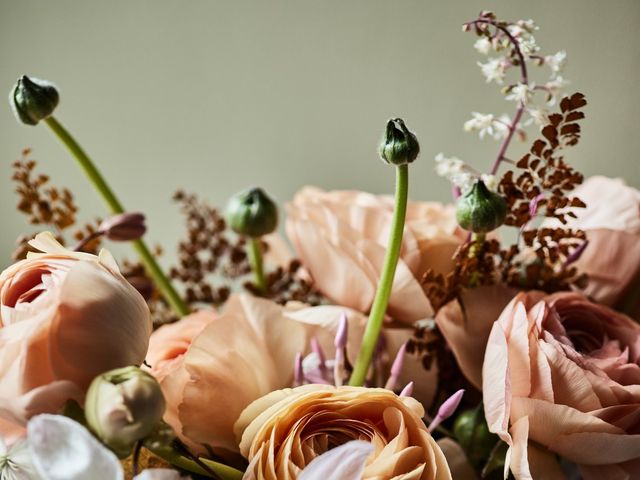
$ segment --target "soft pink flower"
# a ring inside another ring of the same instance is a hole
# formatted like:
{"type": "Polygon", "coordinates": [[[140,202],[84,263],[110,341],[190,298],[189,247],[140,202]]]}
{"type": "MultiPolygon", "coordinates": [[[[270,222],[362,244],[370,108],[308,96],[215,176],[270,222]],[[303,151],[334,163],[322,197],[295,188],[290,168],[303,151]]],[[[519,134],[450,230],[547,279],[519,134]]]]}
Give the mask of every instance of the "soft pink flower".
{"type": "MultiPolygon", "coordinates": [[[[366,313],[371,308],[384,257],[393,211],[393,199],[355,191],[338,191],[326,192],[316,188],[306,187],[297,193],[287,209],[286,231],[303,264],[310,274],[316,287],[334,302],[366,313]]],[[[452,268],[455,249],[465,240],[465,235],[456,224],[454,208],[437,203],[425,203],[409,202],[400,260],[397,269],[387,314],[393,318],[408,323],[432,316],[433,310],[420,283],[423,274],[429,269],[445,274],[452,268]]]]}
{"type": "Polygon", "coordinates": [[[548,296],[533,292],[516,296],[495,323],[488,342],[483,369],[483,387],[485,414],[490,429],[511,445],[511,469],[517,479],[528,479],[542,459],[552,463],[551,455],[535,449],[530,440],[579,465],[585,479],[631,479],[640,476],[640,326],[629,318],[603,306],[589,302],[584,296],[574,293],[560,293],[548,296]]]}
{"type": "Polygon", "coordinates": [[[458,298],[449,302],[440,308],[436,316],[436,322],[440,331],[443,335],[452,351],[463,374],[478,389],[482,389],[482,364],[489,335],[494,323],[504,308],[518,291],[502,285],[493,286],[483,286],[463,291],[458,298]]]}
{"type": "MultiPolygon", "coordinates": [[[[203,451],[206,444],[222,454],[239,451],[232,426],[247,405],[269,392],[291,386],[293,382],[297,354],[307,355],[310,351],[311,338],[315,337],[322,349],[333,358],[335,335],[342,315],[346,313],[349,323],[347,354],[352,362],[356,357],[366,318],[358,312],[341,307],[329,306],[310,307],[293,302],[284,307],[271,301],[247,295],[235,295],[230,298],[222,314],[206,311],[195,313],[175,323],[161,327],[153,333],[147,358],[151,371],[159,381],[167,402],[166,421],[174,427],[180,437],[198,451],[203,451]],[[207,404],[212,408],[201,408],[207,404]]],[[[425,371],[418,358],[407,357],[398,383],[401,387],[412,379],[416,384],[415,396],[429,404],[435,392],[436,368],[425,371]]],[[[383,332],[384,348],[381,357],[387,373],[396,351],[412,335],[412,329],[387,329],[383,332]]]]}
{"type": "Polygon", "coordinates": [[[575,266],[587,274],[590,281],[584,293],[601,303],[611,306],[620,305],[630,294],[630,290],[635,287],[635,292],[640,292],[640,191],[628,186],[620,179],[613,179],[601,176],[595,176],[588,179],[575,190],[575,195],[586,203],[586,209],[576,209],[577,219],[569,221],[568,226],[585,230],[589,243],[575,266]]]}
{"type": "Polygon", "coordinates": [[[81,401],[86,389],[93,378],[104,371],[124,366],[141,364],[145,358],[151,329],[150,313],[144,300],[120,273],[115,262],[109,253],[103,250],[99,256],[65,250],[50,233],[42,233],[31,242],[31,246],[44,253],[30,253],[27,259],[16,263],[0,274],[0,418],[1,433],[15,434],[15,429],[8,428],[12,424],[20,425],[33,415],[45,412],[55,412],[70,398],[81,401]]]}

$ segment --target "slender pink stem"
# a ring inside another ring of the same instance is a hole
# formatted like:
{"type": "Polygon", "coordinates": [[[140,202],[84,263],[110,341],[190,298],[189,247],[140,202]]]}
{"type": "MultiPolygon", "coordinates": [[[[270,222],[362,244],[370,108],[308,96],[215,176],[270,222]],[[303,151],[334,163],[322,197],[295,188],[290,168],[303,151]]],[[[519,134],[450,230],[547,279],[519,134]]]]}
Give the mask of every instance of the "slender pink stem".
{"type": "MultiPolygon", "coordinates": [[[[514,134],[517,130],[517,126],[521,119],[526,107],[523,101],[521,101],[508,128],[508,132],[500,147],[496,158],[490,172],[492,175],[496,174],[510,144],[514,134]]],[[[474,25],[483,24],[491,25],[504,34],[512,44],[520,63],[521,75],[521,83],[528,85],[528,72],[524,56],[517,40],[508,30],[505,26],[497,24],[495,21],[482,19],[479,19],[469,23],[474,25]]]]}

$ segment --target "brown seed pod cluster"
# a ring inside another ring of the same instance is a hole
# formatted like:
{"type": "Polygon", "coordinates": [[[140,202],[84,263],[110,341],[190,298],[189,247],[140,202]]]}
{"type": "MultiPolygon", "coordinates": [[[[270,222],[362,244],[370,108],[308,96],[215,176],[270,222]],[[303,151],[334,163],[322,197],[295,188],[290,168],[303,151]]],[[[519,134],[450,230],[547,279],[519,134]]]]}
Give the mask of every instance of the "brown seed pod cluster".
{"type": "MultiPolygon", "coordinates": [[[[63,245],[67,243],[69,230],[76,226],[78,208],[71,192],[68,188],[51,186],[48,175],[36,172],[37,162],[31,158],[31,149],[27,148],[21,152],[21,157],[13,163],[13,170],[12,179],[15,184],[15,191],[19,198],[17,210],[27,216],[28,223],[51,230],[63,245]]],[[[70,235],[78,242],[94,233],[100,220],[96,219],[79,227],[70,235]]],[[[24,258],[29,250],[27,243],[33,236],[29,234],[21,234],[16,241],[17,247],[12,255],[12,259],[17,260],[24,258]]],[[[88,242],[83,251],[95,252],[99,247],[99,238],[88,242]]]]}

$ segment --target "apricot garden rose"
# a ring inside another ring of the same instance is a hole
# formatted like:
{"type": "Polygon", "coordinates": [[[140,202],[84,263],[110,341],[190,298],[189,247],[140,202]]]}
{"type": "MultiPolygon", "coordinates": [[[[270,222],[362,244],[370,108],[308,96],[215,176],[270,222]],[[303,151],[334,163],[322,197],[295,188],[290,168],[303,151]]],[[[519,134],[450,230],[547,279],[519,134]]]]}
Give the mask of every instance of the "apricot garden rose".
{"type": "Polygon", "coordinates": [[[102,251],[99,256],[70,251],[62,247],[49,232],[37,235],[30,246],[44,253],[30,253],[27,259],[18,262],[0,274],[0,433],[7,435],[12,426],[24,424],[27,419],[38,413],[55,412],[71,397],[81,402],[86,389],[95,376],[110,369],[140,364],[145,360],[151,328],[150,314],[145,301],[120,273],[114,260],[108,252],[102,251]]]}
{"type": "Polygon", "coordinates": [[[396,479],[449,480],[451,475],[443,453],[428,431],[422,419],[424,412],[422,405],[411,397],[400,397],[389,390],[359,387],[337,387],[322,385],[308,385],[273,392],[255,401],[244,410],[235,426],[236,433],[240,441],[241,453],[250,461],[244,480],[291,480],[297,478],[306,466],[327,451],[353,440],[365,440],[374,448],[365,463],[362,479],[396,479]]]}
{"type": "MultiPolygon", "coordinates": [[[[286,231],[300,259],[314,281],[314,286],[335,303],[363,312],[370,310],[382,266],[393,210],[393,199],[356,191],[325,191],[307,186],[297,193],[287,209],[286,231]]],[[[387,314],[395,319],[409,323],[432,316],[433,310],[420,284],[421,277],[429,268],[438,273],[446,273],[452,268],[454,251],[464,240],[466,234],[457,226],[454,207],[432,202],[427,203],[409,202],[400,260],[397,267],[387,314]]]]}

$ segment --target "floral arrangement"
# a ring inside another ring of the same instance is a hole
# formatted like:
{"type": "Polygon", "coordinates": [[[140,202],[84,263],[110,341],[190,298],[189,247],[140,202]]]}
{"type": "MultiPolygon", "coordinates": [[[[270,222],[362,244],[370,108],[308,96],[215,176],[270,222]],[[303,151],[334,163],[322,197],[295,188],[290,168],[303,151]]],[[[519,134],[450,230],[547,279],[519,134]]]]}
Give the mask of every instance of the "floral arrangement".
{"type": "Polygon", "coordinates": [[[586,99],[581,93],[563,95],[565,51],[544,56],[533,37],[538,28],[531,20],[506,23],[487,11],[462,27],[476,36],[475,49],[487,59],[478,64],[487,82],[496,82],[515,112],[498,115],[474,112],[463,128],[499,142],[497,155],[487,172],[439,153],[434,170],[453,184],[451,204],[408,201],[408,173],[420,150],[419,140],[400,117],[388,121],[378,154],[396,174],[395,197],[303,187],[286,206],[285,238],[278,231],[281,211],[264,190],[252,187],[232,197],[223,211],[182,190],[173,196],[185,217],[186,233],[178,246],[177,263],[165,272],[157,263],[162,251],[145,244],[145,215],[126,209],[89,156],[53,114],[60,98],[51,82],[21,76],[9,97],[17,119],[27,125],[45,124],[59,138],[106,202],[108,214],[83,224],[71,190],[53,184],[26,148],[12,167],[19,209],[38,231],[20,236],[12,265],[0,274],[0,479],[301,479],[625,479],[640,478],[640,192],[615,179],[582,176],[565,158],[566,149],[579,143],[586,99]],[[102,246],[110,242],[130,242],[138,258],[118,261],[102,246]],[[527,142],[526,154],[514,158],[512,141],[527,142]],[[533,81],[533,70],[550,76],[545,82],[533,81]]]}

